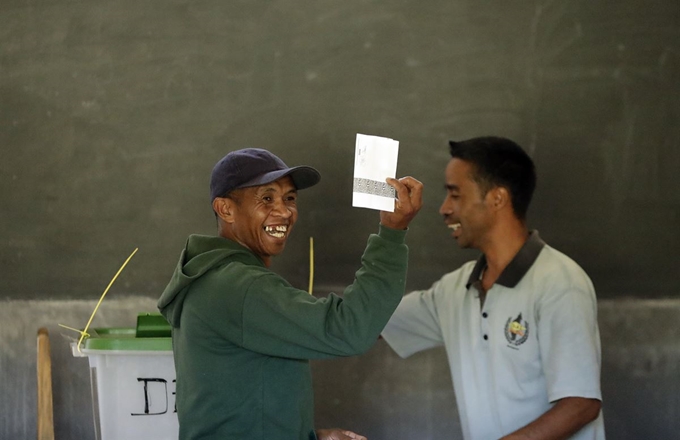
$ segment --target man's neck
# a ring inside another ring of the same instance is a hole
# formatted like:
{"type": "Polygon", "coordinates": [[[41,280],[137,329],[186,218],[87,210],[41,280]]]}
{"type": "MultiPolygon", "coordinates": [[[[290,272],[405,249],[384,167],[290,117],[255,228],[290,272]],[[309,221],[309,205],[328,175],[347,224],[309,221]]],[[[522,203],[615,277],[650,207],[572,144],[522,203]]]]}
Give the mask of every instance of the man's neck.
{"type": "Polygon", "coordinates": [[[484,253],[487,265],[483,273],[482,280],[482,287],[486,290],[490,289],[503,271],[518,253],[529,237],[529,232],[525,224],[518,221],[509,224],[505,227],[496,228],[492,233],[491,238],[481,251],[484,253]]]}

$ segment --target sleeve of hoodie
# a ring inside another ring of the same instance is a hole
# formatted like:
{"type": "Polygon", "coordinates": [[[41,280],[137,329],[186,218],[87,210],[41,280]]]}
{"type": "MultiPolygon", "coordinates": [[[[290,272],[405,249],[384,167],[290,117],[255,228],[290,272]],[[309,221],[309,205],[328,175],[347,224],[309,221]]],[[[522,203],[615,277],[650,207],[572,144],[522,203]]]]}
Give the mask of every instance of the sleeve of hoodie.
{"type": "Polygon", "coordinates": [[[362,258],[362,266],[357,272],[353,284],[346,288],[342,298],[332,293],[327,298],[316,298],[305,291],[294,288],[281,277],[269,271],[262,271],[247,288],[243,302],[240,341],[232,341],[250,350],[273,356],[306,359],[354,355],[366,351],[373,345],[404,294],[407,265],[408,250],[404,242],[406,232],[394,230],[381,226],[378,234],[371,235],[362,258]]]}

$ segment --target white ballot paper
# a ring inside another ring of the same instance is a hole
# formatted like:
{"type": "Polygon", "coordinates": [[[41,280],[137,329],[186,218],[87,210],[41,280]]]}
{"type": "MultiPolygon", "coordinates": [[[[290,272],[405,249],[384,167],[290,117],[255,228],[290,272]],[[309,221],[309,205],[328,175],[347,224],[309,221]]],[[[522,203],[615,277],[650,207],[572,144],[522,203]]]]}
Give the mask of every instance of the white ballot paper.
{"type": "Polygon", "coordinates": [[[396,174],[399,142],[392,139],[369,135],[357,134],[356,141],[355,159],[352,206],[394,212],[395,198],[395,190],[385,182],[387,177],[395,178],[396,174]]]}

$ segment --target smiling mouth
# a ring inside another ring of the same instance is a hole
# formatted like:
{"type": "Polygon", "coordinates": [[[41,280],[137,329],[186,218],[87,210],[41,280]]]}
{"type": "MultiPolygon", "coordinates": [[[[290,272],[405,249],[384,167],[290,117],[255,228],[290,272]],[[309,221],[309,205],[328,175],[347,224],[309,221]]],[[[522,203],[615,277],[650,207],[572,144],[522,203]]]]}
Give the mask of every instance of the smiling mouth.
{"type": "Polygon", "coordinates": [[[454,230],[454,232],[458,230],[461,226],[461,223],[456,223],[454,224],[447,225],[449,226],[447,227],[454,230]]]}
{"type": "Polygon", "coordinates": [[[266,226],[264,227],[264,231],[269,235],[276,238],[281,238],[285,237],[288,227],[284,225],[279,225],[281,226],[266,226]]]}

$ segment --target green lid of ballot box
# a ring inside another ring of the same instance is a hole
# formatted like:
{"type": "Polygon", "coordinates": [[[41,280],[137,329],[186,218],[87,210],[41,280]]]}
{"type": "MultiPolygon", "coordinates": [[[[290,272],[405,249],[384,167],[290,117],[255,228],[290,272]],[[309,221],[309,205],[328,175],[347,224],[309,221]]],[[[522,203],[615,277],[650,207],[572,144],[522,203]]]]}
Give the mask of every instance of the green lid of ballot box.
{"type": "Polygon", "coordinates": [[[83,341],[82,346],[83,350],[122,351],[172,351],[171,332],[171,327],[165,318],[159,313],[140,313],[137,318],[137,324],[135,328],[127,327],[96,328],[89,330],[90,336],[83,341]]]}

